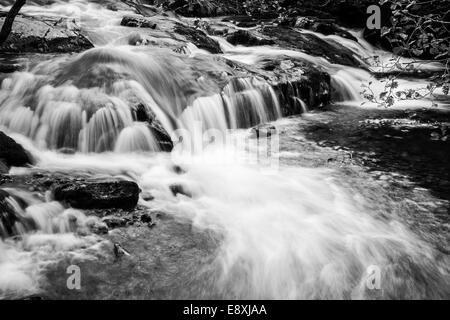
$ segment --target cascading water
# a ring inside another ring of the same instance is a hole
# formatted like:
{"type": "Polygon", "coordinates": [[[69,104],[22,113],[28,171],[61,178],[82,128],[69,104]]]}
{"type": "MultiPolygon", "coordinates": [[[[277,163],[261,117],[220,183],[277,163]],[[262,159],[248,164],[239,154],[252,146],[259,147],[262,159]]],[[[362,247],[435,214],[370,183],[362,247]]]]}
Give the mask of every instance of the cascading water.
{"type": "MultiPolygon", "coordinates": [[[[193,135],[199,123],[202,130],[213,129],[222,132],[237,128],[238,137],[246,137],[245,129],[258,124],[274,121],[281,117],[280,105],[274,88],[259,78],[235,78],[221,88],[215,83],[198,75],[193,65],[212,64],[203,53],[189,60],[184,56],[162,49],[113,45],[122,34],[118,25],[121,14],[83,1],[51,4],[48,13],[67,15],[75,8],[90,8],[85,25],[98,47],[74,56],[63,56],[39,63],[25,72],[17,72],[3,80],[0,92],[0,125],[27,149],[38,160],[34,170],[58,171],[69,174],[75,172],[97,176],[123,176],[136,181],[142,190],[155,196],[152,202],[140,198],[141,206],[156,207],[183,221],[188,220],[196,229],[215,233],[221,241],[209,264],[198,270],[197,298],[215,296],[223,298],[371,298],[365,285],[365,273],[368,267],[377,266],[383,269],[383,298],[448,297],[449,264],[446,257],[436,260],[436,251],[399,222],[378,217],[370,208],[376,205],[342,186],[328,169],[308,169],[282,164],[277,172],[265,172],[262,166],[239,162],[223,166],[218,164],[236,147],[215,144],[192,157],[176,157],[177,164],[186,172],[181,175],[167,169],[175,161],[171,155],[160,152],[157,137],[149,124],[153,118],[175,139],[177,130],[184,130],[193,135]],[[192,197],[172,194],[170,184],[182,183],[192,197]],[[106,27],[100,25],[103,20],[113,21],[106,27]]],[[[37,198],[30,192],[9,188],[4,196],[0,231],[4,240],[0,242],[0,297],[18,297],[38,292],[46,266],[68,251],[89,260],[94,258],[84,249],[96,247],[96,252],[102,252],[100,237],[90,235],[89,228],[99,221],[51,200],[37,198]],[[21,239],[12,240],[11,235],[20,235],[21,239]]],[[[359,84],[371,76],[368,71],[331,64],[323,58],[273,47],[236,48],[216,37],[221,43],[225,58],[251,64],[256,63],[264,56],[290,56],[306,60],[327,70],[343,100],[360,101],[359,84]]],[[[348,48],[360,55],[368,50],[352,41],[348,48]]],[[[25,12],[38,14],[42,11],[39,7],[25,6],[25,12]]],[[[30,169],[12,169],[11,173],[28,174],[30,169]]],[[[206,141],[193,139],[196,146],[206,141]]],[[[302,97],[296,97],[306,111],[302,97]]]]}
{"type": "Polygon", "coordinates": [[[245,128],[282,117],[277,98],[272,88],[265,82],[255,79],[236,78],[225,86],[222,93],[197,97],[201,93],[208,94],[208,86],[203,84],[201,79],[195,79],[192,74],[185,75],[176,63],[159,54],[146,54],[127,48],[103,48],[90,50],[71,61],[43,63],[30,72],[17,73],[3,81],[1,94],[2,107],[0,111],[0,124],[13,132],[20,133],[33,139],[43,148],[58,149],[70,149],[83,152],[101,152],[111,150],[140,151],[159,151],[150,128],[137,124],[136,107],[144,106],[144,118],[151,119],[150,115],[155,115],[166,131],[170,133],[179,128],[189,129],[194,121],[201,122],[205,129],[216,128],[223,131],[229,128],[245,128]],[[135,145],[137,150],[130,150],[130,145],[135,145]],[[55,77],[50,71],[57,72],[55,77]],[[120,137],[119,145],[115,144],[120,137]],[[52,75],[46,77],[43,73],[52,75]]]}
{"type": "Polygon", "coordinates": [[[50,264],[54,262],[58,252],[70,251],[74,254],[78,254],[84,259],[91,259],[95,256],[85,251],[85,247],[93,247],[103,242],[100,238],[90,235],[90,230],[96,225],[102,225],[101,221],[95,217],[87,217],[80,210],[68,209],[58,202],[39,198],[28,192],[12,188],[0,189],[0,250],[0,298],[19,298],[36,293],[41,284],[41,272],[50,264]]]}

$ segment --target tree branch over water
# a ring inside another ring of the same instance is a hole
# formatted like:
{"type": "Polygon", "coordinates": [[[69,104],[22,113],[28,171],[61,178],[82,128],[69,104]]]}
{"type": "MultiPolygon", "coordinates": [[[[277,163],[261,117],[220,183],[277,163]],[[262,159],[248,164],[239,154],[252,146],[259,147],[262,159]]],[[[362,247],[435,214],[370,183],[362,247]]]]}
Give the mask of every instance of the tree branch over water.
{"type": "Polygon", "coordinates": [[[16,0],[15,2],[8,13],[3,24],[2,28],[0,32],[0,47],[6,41],[12,29],[12,26],[14,22],[15,18],[23,6],[26,2],[26,0],[16,0]]]}

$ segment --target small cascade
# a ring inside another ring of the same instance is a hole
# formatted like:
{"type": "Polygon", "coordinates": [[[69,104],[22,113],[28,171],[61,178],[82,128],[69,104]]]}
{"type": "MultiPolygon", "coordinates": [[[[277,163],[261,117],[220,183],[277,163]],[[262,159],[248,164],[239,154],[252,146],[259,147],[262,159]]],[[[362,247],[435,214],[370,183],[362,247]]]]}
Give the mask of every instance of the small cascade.
{"type": "Polygon", "coordinates": [[[226,102],[227,109],[229,116],[230,128],[247,128],[262,123],[275,120],[282,116],[279,102],[277,97],[273,88],[264,81],[253,78],[236,78],[227,85],[224,89],[223,95],[226,102]]]}
{"type": "Polygon", "coordinates": [[[192,133],[196,122],[201,124],[202,130],[215,129],[224,132],[228,129],[246,128],[281,118],[280,104],[273,88],[263,80],[252,78],[234,78],[223,88],[222,92],[210,95],[210,84],[199,81],[189,72],[181,73],[182,69],[175,63],[169,64],[167,58],[158,54],[145,54],[127,50],[123,49],[92,49],[67,62],[63,61],[39,64],[32,72],[16,73],[2,83],[0,94],[0,124],[12,132],[18,133],[33,139],[41,149],[61,150],[86,153],[112,151],[121,152],[144,151],[160,151],[157,138],[147,125],[157,119],[165,131],[169,134],[178,129],[186,129],[192,133]],[[198,97],[190,104],[191,96],[198,97]],[[51,73],[46,77],[40,73],[51,73]]]}
{"type": "Polygon", "coordinates": [[[158,151],[159,149],[158,144],[153,135],[151,131],[146,124],[140,122],[136,122],[131,126],[127,127],[121,131],[117,139],[115,146],[115,152],[122,153],[141,151],[158,151]]]}
{"type": "Polygon", "coordinates": [[[28,192],[11,188],[5,189],[0,189],[0,238],[5,239],[10,237],[21,236],[34,232],[45,234],[61,234],[75,232],[83,229],[87,230],[95,224],[99,222],[97,218],[93,217],[86,217],[82,211],[64,208],[59,202],[51,201],[43,201],[37,198],[32,194],[28,192]]]}
{"type": "Polygon", "coordinates": [[[0,189],[0,299],[20,299],[29,295],[39,294],[41,291],[42,271],[49,265],[58,261],[66,254],[75,254],[80,259],[92,259],[97,252],[91,249],[101,243],[101,239],[91,233],[92,229],[103,225],[97,217],[88,217],[82,212],[71,208],[66,209],[58,202],[49,199],[45,201],[36,197],[33,193],[13,188],[0,189]]]}
{"type": "Polygon", "coordinates": [[[199,97],[189,106],[182,112],[180,127],[190,129],[192,124],[196,121],[201,122],[205,129],[217,129],[223,131],[230,129],[248,128],[258,124],[264,123],[278,119],[282,116],[278,99],[272,87],[265,82],[254,78],[234,78],[227,84],[222,93],[207,97],[199,97]]]}

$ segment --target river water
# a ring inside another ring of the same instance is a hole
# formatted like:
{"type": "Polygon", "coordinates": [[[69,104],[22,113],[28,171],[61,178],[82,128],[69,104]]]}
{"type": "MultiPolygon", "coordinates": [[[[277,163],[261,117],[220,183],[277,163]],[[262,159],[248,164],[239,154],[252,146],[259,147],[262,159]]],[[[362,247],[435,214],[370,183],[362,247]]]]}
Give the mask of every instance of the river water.
{"type": "MultiPolygon", "coordinates": [[[[154,200],[139,199],[140,208],[163,214],[155,228],[131,228],[111,231],[105,238],[92,234],[89,227],[101,220],[82,211],[66,208],[52,200],[51,195],[12,187],[4,189],[11,195],[7,200],[17,213],[34,221],[38,226],[38,231],[22,230],[20,236],[0,241],[0,297],[19,298],[34,295],[52,298],[197,298],[295,299],[450,298],[450,288],[448,246],[448,237],[433,233],[433,226],[439,222],[429,213],[420,217],[418,208],[399,199],[409,197],[413,203],[440,201],[424,189],[418,194],[388,190],[385,185],[376,181],[360,166],[350,164],[342,167],[320,163],[322,158],[334,152],[309,141],[299,129],[308,118],[320,119],[320,112],[282,120],[279,102],[271,86],[259,79],[240,79],[225,88],[221,94],[210,95],[211,86],[196,75],[197,65],[210,64],[210,55],[191,44],[187,45],[188,55],[177,54],[168,49],[127,46],[129,30],[119,24],[126,11],[114,11],[87,1],[72,0],[67,2],[57,2],[45,7],[29,5],[22,8],[26,14],[77,17],[83,30],[95,44],[95,48],[83,53],[32,59],[28,71],[14,73],[3,80],[0,92],[0,127],[30,151],[37,160],[34,168],[12,168],[11,174],[26,175],[40,171],[77,175],[88,175],[93,178],[122,178],[137,181],[144,194],[151,194],[154,200]],[[173,137],[188,136],[170,154],[160,151],[150,130],[132,118],[133,99],[141,100],[173,137]],[[267,122],[276,127],[280,135],[269,140],[271,152],[264,148],[262,157],[256,155],[262,148],[247,128],[267,122]],[[67,290],[65,268],[71,264],[81,265],[83,290],[77,293],[67,290]],[[114,260],[112,242],[120,242],[132,254],[119,261],[114,260]],[[375,272],[381,276],[379,289],[371,287],[367,278],[375,272]],[[173,195],[169,187],[174,184],[182,185],[189,195],[173,195]],[[218,137],[231,137],[232,143],[221,143],[218,137]],[[182,174],[173,169],[175,164],[182,168],[182,174]],[[115,70],[112,76],[102,70],[115,70]],[[201,136],[206,129],[211,136],[201,136]],[[115,75],[127,74],[126,79],[115,75]]],[[[215,36],[222,46],[224,58],[254,65],[265,57],[281,55],[304,59],[325,68],[332,76],[333,84],[346,100],[340,103],[360,110],[360,83],[370,79],[369,71],[332,64],[322,58],[273,47],[235,47],[215,36]]],[[[390,55],[373,48],[362,40],[358,43],[333,36],[318,35],[327,41],[340,40],[361,59],[376,55],[386,58],[390,55]]],[[[410,108],[430,102],[410,101],[397,104],[397,108],[410,108]]],[[[405,86],[421,86],[421,82],[412,80],[399,83],[405,86]]]]}

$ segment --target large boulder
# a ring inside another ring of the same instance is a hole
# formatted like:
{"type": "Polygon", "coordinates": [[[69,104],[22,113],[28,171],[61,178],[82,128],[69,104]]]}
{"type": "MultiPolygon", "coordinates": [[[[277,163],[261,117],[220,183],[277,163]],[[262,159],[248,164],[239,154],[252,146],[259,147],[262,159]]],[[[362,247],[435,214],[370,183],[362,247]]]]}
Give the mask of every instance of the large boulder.
{"type": "MultiPolygon", "coordinates": [[[[80,32],[75,25],[71,21],[59,18],[41,17],[32,17],[19,14],[15,19],[11,32],[8,38],[0,48],[0,52],[10,52],[14,53],[33,52],[43,53],[62,52],[80,52],[93,47],[93,44],[84,36],[80,32]]],[[[5,19],[4,17],[0,17],[0,25],[2,25],[5,19]]]]}
{"type": "Polygon", "coordinates": [[[222,51],[218,42],[212,39],[206,35],[206,33],[198,29],[193,28],[180,23],[177,23],[175,26],[174,31],[178,34],[185,36],[187,39],[189,41],[196,45],[198,48],[203,49],[215,54],[222,53],[222,51]]]}
{"type": "Polygon", "coordinates": [[[145,28],[156,29],[157,25],[156,21],[150,18],[136,15],[137,16],[126,16],[122,18],[121,23],[122,26],[138,28],[145,28]]]}
{"type": "Polygon", "coordinates": [[[20,167],[28,165],[33,162],[31,157],[20,144],[17,143],[11,138],[2,132],[0,130],[0,162],[4,164],[7,167],[15,166],[20,167]]]}
{"type": "Polygon", "coordinates": [[[90,181],[73,181],[59,185],[54,188],[54,196],[55,200],[63,202],[72,207],[80,209],[107,209],[111,208],[132,209],[136,206],[139,198],[140,189],[137,184],[131,181],[96,182],[90,181]]]}

